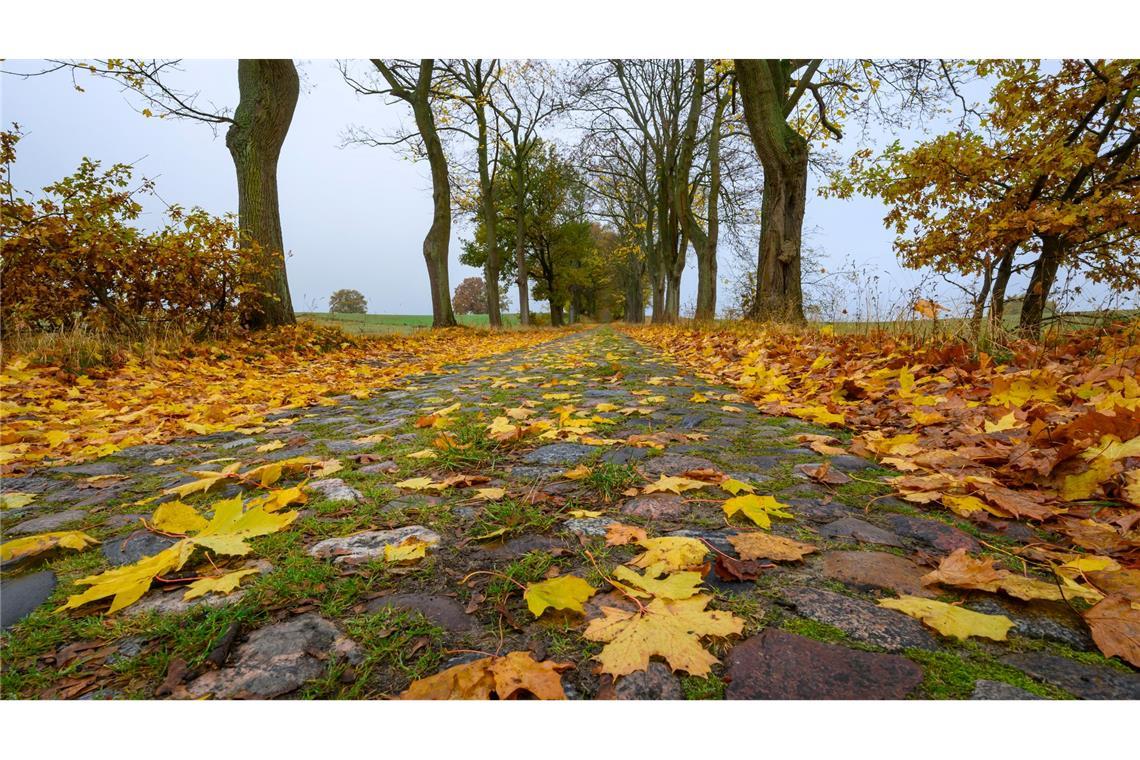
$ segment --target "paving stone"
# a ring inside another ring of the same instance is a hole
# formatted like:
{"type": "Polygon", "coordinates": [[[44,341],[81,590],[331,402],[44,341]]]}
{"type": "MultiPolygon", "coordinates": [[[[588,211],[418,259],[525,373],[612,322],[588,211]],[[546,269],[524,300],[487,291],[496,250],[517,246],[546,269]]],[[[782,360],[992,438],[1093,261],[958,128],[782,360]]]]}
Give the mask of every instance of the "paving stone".
{"type": "Polygon", "coordinates": [[[606,675],[594,698],[601,700],[680,700],[684,697],[679,678],[663,663],[654,661],[644,670],[620,677],[615,681],[606,675]]]}
{"type": "Polygon", "coordinates": [[[564,470],[562,467],[544,466],[533,466],[519,465],[510,469],[510,474],[513,480],[528,482],[540,481],[559,477],[564,470]]]}
{"type": "Polygon", "coordinates": [[[25,520],[4,532],[21,535],[42,533],[62,530],[84,520],[89,516],[87,512],[82,510],[68,510],[25,520]]]}
{"type": "Polygon", "coordinates": [[[370,448],[373,444],[367,443],[358,443],[352,440],[325,440],[321,442],[329,451],[336,453],[344,453],[360,451],[370,448]]]}
{"type": "Polygon", "coordinates": [[[891,590],[899,594],[932,597],[934,593],[923,587],[920,580],[927,571],[908,559],[884,552],[864,551],[833,551],[822,554],[823,573],[827,577],[861,589],[874,588],[891,590]]]}
{"type": "Polygon", "coordinates": [[[108,517],[103,523],[103,527],[112,530],[120,530],[126,528],[142,526],[141,520],[148,516],[141,514],[116,514],[108,517]]]}
{"type": "Polygon", "coordinates": [[[595,518],[572,518],[567,520],[563,523],[563,527],[567,530],[578,535],[583,536],[598,537],[605,536],[609,525],[614,524],[618,522],[610,518],[599,517],[595,518]]]}
{"type": "Polygon", "coordinates": [[[1077,650],[1094,651],[1095,645],[1084,623],[1068,606],[1061,602],[1021,602],[980,595],[964,604],[970,609],[986,614],[1005,615],[1014,622],[1013,631],[1026,637],[1061,643],[1077,650]]]}
{"type": "Polygon", "coordinates": [[[445,596],[419,593],[404,593],[382,597],[369,601],[366,608],[372,614],[384,609],[409,610],[419,611],[429,621],[448,632],[461,634],[474,632],[480,629],[479,620],[466,612],[463,605],[454,598],[445,596]]]}
{"type": "Polygon", "coordinates": [[[335,564],[356,564],[378,557],[382,557],[386,546],[399,544],[407,538],[414,537],[431,545],[437,545],[441,540],[439,534],[423,526],[413,525],[391,530],[369,531],[343,537],[326,539],[317,543],[307,551],[312,556],[324,559],[332,558],[335,564]]]}
{"type": "Polygon", "coordinates": [[[695,538],[707,541],[719,550],[734,556],[736,551],[728,541],[728,537],[736,535],[736,531],[728,528],[714,530],[684,529],[669,532],[668,536],[695,538]]]}
{"type": "MultiPolygon", "coordinates": [[[[66,483],[50,478],[35,476],[4,478],[4,491],[11,492],[41,494],[59,490],[66,487],[66,483]]],[[[10,515],[13,510],[8,510],[5,514],[10,515]]]]}
{"type": "Polygon", "coordinates": [[[779,594],[793,606],[798,614],[840,629],[856,640],[883,647],[889,651],[901,651],[908,648],[937,649],[936,642],[919,621],[895,611],[883,608],[869,602],[826,591],[801,586],[782,589],[779,594]]]}
{"type": "Polygon", "coordinates": [[[121,474],[126,470],[130,469],[128,465],[121,462],[109,461],[97,461],[53,468],[54,471],[87,477],[121,474]]]}
{"type": "Polygon", "coordinates": [[[1123,672],[1106,666],[1084,664],[1065,657],[1039,652],[1009,655],[1001,658],[1001,662],[1021,670],[1033,678],[1056,686],[1079,698],[1089,699],[1140,700],[1140,674],[1123,672]]]}
{"type": "Polygon", "coordinates": [[[673,519],[681,516],[688,511],[688,507],[682,497],[676,494],[666,493],[650,493],[631,498],[623,503],[620,508],[621,513],[652,519],[673,519]]]}
{"type": "Polygon", "coordinates": [[[386,512],[401,510],[422,509],[438,505],[444,502],[443,498],[426,494],[407,494],[396,497],[385,504],[381,511],[386,512]]]}
{"type": "Polygon", "coordinates": [[[685,414],[678,423],[678,428],[682,430],[692,430],[700,426],[705,420],[709,418],[709,415],[701,413],[685,414]]]}
{"type": "Polygon", "coordinates": [[[358,502],[362,500],[363,496],[360,491],[348,485],[340,478],[327,478],[309,482],[305,487],[306,490],[320,494],[320,498],[336,502],[358,502]]]}
{"type": "Polygon", "coordinates": [[[667,454],[669,453],[646,460],[644,464],[640,465],[640,469],[647,475],[655,477],[663,475],[679,475],[689,470],[710,468],[719,469],[716,464],[705,458],[682,454],[667,454]]]}
{"type": "Polygon", "coordinates": [[[853,455],[846,454],[829,457],[829,461],[832,469],[848,474],[877,467],[875,463],[869,460],[853,455]]]}
{"type": "Polygon", "coordinates": [[[616,446],[605,451],[600,458],[602,462],[618,465],[633,463],[645,459],[648,455],[648,451],[642,448],[627,446],[616,446]]]}
{"type": "Polygon", "coordinates": [[[822,526],[819,530],[820,535],[830,538],[836,538],[853,539],[860,542],[902,547],[902,541],[895,534],[856,518],[846,517],[822,526]]]}
{"type": "Polygon", "coordinates": [[[785,498],[785,503],[789,504],[797,517],[817,523],[826,523],[835,521],[845,517],[852,517],[852,510],[840,502],[832,502],[824,503],[816,500],[797,498],[785,498]]]}
{"type": "Polygon", "coordinates": [[[555,537],[538,534],[521,535],[501,542],[489,542],[474,547],[482,554],[493,560],[513,560],[529,552],[546,551],[565,547],[564,543],[555,537]]]}
{"type": "Polygon", "coordinates": [[[733,647],[726,659],[728,684],[725,699],[903,699],[922,682],[922,670],[916,663],[900,655],[864,652],[837,645],[824,643],[777,629],[767,629],[733,647]]]}
{"type": "Polygon", "coordinates": [[[1003,682],[984,680],[977,680],[971,698],[973,700],[1039,700],[1043,698],[1025,690],[1003,682]]]}
{"type": "Polygon", "coordinates": [[[358,472],[362,473],[375,475],[380,474],[390,474],[398,471],[399,465],[394,461],[390,460],[386,460],[381,462],[370,464],[359,468],[358,472]]]}
{"type": "Polygon", "coordinates": [[[0,597],[3,601],[0,605],[0,629],[5,630],[29,615],[49,598],[58,583],[53,571],[45,570],[39,572],[0,579],[0,597]]]}
{"type": "Polygon", "coordinates": [[[112,566],[121,566],[135,563],[142,559],[159,553],[175,543],[175,539],[158,535],[144,529],[140,529],[122,538],[109,539],[102,544],[102,552],[112,566]]]}
{"type": "Polygon", "coordinates": [[[233,450],[256,445],[259,443],[256,439],[249,437],[245,437],[220,444],[218,448],[222,450],[233,450]]]}
{"type": "Polygon", "coordinates": [[[207,672],[186,686],[186,690],[194,697],[211,696],[216,699],[273,698],[293,692],[308,682],[324,675],[329,667],[329,659],[344,659],[351,663],[360,662],[362,654],[357,644],[346,637],[334,623],[311,612],[254,631],[231,655],[231,664],[221,669],[207,672]]]}
{"type": "Polygon", "coordinates": [[[559,466],[576,464],[595,453],[596,448],[580,444],[568,443],[557,443],[544,446],[527,453],[521,458],[525,464],[550,466],[555,465],[559,466]]]}
{"type": "Polygon", "coordinates": [[[920,518],[897,514],[886,515],[886,521],[897,535],[912,539],[948,554],[959,548],[963,548],[970,552],[978,552],[982,547],[973,537],[957,528],[934,519],[920,518]]]}
{"type": "Polygon", "coordinates": [[[185,587],[169,589],[152,589],[135,602],[118,613],[128,617],[135,617],[153,613],[161,615],[180,615],[198,608],[220,608],[235,604],[244,597],[244,590],[238,590],[226,595],[211,593],[189,600],[184,599],[185,587]]]}

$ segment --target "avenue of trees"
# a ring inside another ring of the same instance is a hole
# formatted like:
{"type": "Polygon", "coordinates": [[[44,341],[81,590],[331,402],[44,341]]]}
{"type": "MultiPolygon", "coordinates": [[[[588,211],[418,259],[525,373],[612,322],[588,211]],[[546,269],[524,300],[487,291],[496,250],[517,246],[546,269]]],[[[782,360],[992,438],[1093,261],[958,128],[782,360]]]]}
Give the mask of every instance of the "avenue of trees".
{"type": "MultiPolygon", "coordinates": [[[[973,322],[1001,321],[1014,274],[1029,278],[1019,318],[1023,335],[1038,336],[1062,269],[1120,291],[1139,287],[1137,237],[1140,232],[1140,63],[1126,59],[1060,61],[606,59],[571,62],[438,59],[376,59],[338,62],[344,83],[360,94],[380,97],[409,118],[398,133],[379,133],[366,125],[346,127],[345,143],[400,151],[427,164],[432,190],[432,214],[425,219],[422,252],[437,328],[457,324],[448,266],[453,228],[463,235],[459,260],[483,271],[481,299],[493,326],[501,325],[506,293],[513,291],[523,325],[531,323],[532,301],[548,301],[551,324],[590,318],[672,322],[682,317],[682,280],[692,258],[697,280],[693,317],[709,321],[729,305],[717,303],[718,257],[726,248],[752,250],[741,309],[750,320],[804,321],[804,216],[813,171],[825,193],[846,197],[859,193],[882,198],[903,265],[931,268],[970,295],[973,322]],[[861,148],[842,162],[835,149],[846,132],[875,124],[901,128],[947,113],[958,113],[958,127],[907,147],[897,143],[877,153],[861,148]],[[989,92],[971,100],[980,82],[989,92]]],[[[291,60],[242,59],[237,68],[239,99],[231,108],[206,107],[170,83],[179,61],[109,59],[54,62],[38,75],[60,70],[114,79],[135,95],[143,115],[196,120],[224,130],[238,186],[237,245],[264,252],[259,267],[242,269],[243,322],[252,329],[293,322],[275,175],[301,89],[291,60]]],[[[5,239],[27,233],[5,227],[5,239]]]]}

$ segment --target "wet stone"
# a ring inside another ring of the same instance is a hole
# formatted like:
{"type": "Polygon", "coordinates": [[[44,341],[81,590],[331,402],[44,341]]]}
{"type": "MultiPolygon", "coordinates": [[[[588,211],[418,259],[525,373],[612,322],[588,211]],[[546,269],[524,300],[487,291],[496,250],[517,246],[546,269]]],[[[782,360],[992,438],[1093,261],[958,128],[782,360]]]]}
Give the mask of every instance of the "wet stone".
{"type": "Polygon", "coordinates": [[[132,636],[122,640],[119,644],[118,648],[110,655],[106,658],[106,664],[110,665],[135,658],[142,652],[147,640],[141,636],[132,636]]]}
{"type": "Polygon", "coordinates": [[[975,700],[1039,700],[1043,698],[1025,690],[1003,682],[984,680],[975,681],[975,686],[970,699],[975,700]]]}
{"type": "Polygon", "coordinates": [[[1140,674],[1123,672],[1106,666],[1088,665],[1060,656],[1037,652],[1010,655],[1000,659],[1002,663],[1017,668],[1036,680],[1045,682],[1063,689],[1073,695],[1085,699],[1100,699],[1131,700],[1140,699],[1140,674]]]}
{"type": "Polygon", "coordinates": [[[272,698],[293,692],[307,682],[323,676],[327,671],[330,659],[344,659],[351,663],[358,662],[362,656],[358,645],[343,635],[333,622],[311,613],[258,629],[231,655],[232,664],[219,670],[209,671],[189,684],[186,690],[194,697],[212,696],[219,699],[256,698],[272,698]]]}
{"type": "Polygon", "coordinates": [[[852,516],[851,510],[841,503],[837,502],[824,503],[816,500],[794,498],[786,500],[797,517],[817,523],[826,523],[852,516]]]}
{"type": "Polygon", "coordinates": [[[687,414],[682,417],[678,424],[679,429],[684,430],[692,430],[697,428],[708,418],[708,414],[698,413],[687,414]]]}
{"type": "Polygon", "coordinates": [[[828,460],[832,469],[848,474],[877,467],[875,463],[863,458],[852,455],[846,454],[832,457],[828,460]]]}
{"type": "Polygon", "coordinates": [[[442,504],[444,499],[440,497],[423,494],[405,494],[397,497],[386,503],[382,510],[384,512],[400,510],[421,509],[442,504]]]}
{"type": "Polygon", "coordinates": [[[498,542],[486,543],[477,547],[481,553],[493,560],[513,560],[529,552],[544,551],[560,548],[564,548],[564,544],[559,540],[550,536],[535,534],[529,534],[498,542]]]}
{"type": "Polygon", "coordinates": [[[792,633],[769,628],[734,647],[726,659],[727,699],[903,699],[922,681],[922,670],[917,664],[900,655],[863,652],[836,645],[819,642],[792,633]]]}
{"type": "Polygon", "coordinates": [[[931,650],[938,648],[935,641],[919,621],[897,612],[879,607],[872,603],[831,592],[803,587],[794,587],[781,590],[781,595],[795,610],[798,614],[840,629],[854,639],[862,642],[879,646],[890,651],[901,651],[908,648],[917,648],[931,650]]]}
{"type": "Polygon", "coordinates": [[[910,560],[885,552],[863,551],[834,551],[824,553],[822,557],[823,571],[826,577],[840,581],[856,588],[865,589],[873,588],[890,590],[900,594],[929,597],[934,595],[922,586],[921,579],[927,572],[910,560]]]}
{"type": "Polygon", "coordinates": [[[967,602],[965,606],[975,611],[995,615],[1005,615],[1014,622],[1013,632],[1027,637],[1061,643],[1077,650],[1092,651],[1095,645],[1080,618],[1062,603],[1036,602],[1021,603],[1014,600],[997,601],[992,597],[986,596],[967,602]]]}
{"type": "Polygon", "coordinates": [[[152,556],[170,547],[175,543],[174,539],[152,533],[144,529],[140,529],[123,538],[109,539],[102,544],[102,552],[112,566],[121,566],[135,563],[146,557],[152,556]]]}
{"type": "Polygon", "coordinates": [[[335,453],[345,453],[358,451],[370,448],[373,445],[369,443],[358,443],[352,440],[326,440],[321,443],[329,450],[335,453]]]}
{"type": "Polygon", "coordinates": [[[981,547],[973,537],[957,528],[937,520],[913,517],[904,515],[892,514],[885,517],[891,528],[897,535],[917,541],[948,554],[959,548],[963,548],[970,552],[978,552],[981,547]]]}
{"type": "Polygon", "coordinates": [[[688,511],[687,505],[681,496],[669,493],[651,493],[637,496],[626,501],[620,507],[621,513],[652,519],[673,519],[681,516],[688,511]]]}
{"type": "Polygon", "coordinates": [[[609,449],[602,454],[601,461],[608,464],[622,465],[643,460],[648,456],[648,452],[644,449],[635,447],[622,446],[609,449]]]}
{"type": "Polygon", "coordinates": [[[574,465],[591,455],[596,450],[592,447],[580,444],[566,443],[556,443],[543,446],[528,453],[521,459],[524,463],[534,465],[574,465]]]}
{"type": "Polygon", "coordinates": [[[309,482],[306,486],[306,490],[320,494],[321,498],[336,502],[358,502],[364,497],[359,491],[346,484],[341,478],[328,478],[309,482]]]}
{"type": "Polygon", "coordinates": [[[49,598],[58,583],[53,571],[45,570],[40,572],[7,578],[0,580],[0,597],[3,601],[0,605],[0,628],[5,630],[29,615],[49,598]]]}
{"type": "Polygon", "coordinates": [[[142,616],[152,612],[162,615],[180,615],[197,608],[221,608],[237,603],[244,595],[244,591],[238,590],[226,595],[211,593],[189,600],[185,600],[186,586],[169,589],[154,589],[146,593],[137,601],[122,610],[121,614],[128,617],[142,616]]]}
{"type": "Polygon", "coordinates": [[[716,464],[705,458],[682,454],[665,454],[646,461],[640,468],[646,474],[654,477],[664,475],[679,475],[689,470],[710,468],[719,469],[716,464]]]}
{"type": "Polygon", "coordinates": [[[819,529],[820,535],[829,538],[853,539],[860,542],[901,547],[902,543],[898,536],[874,525],[852,517],[845,517],[823,526],[819,529]]]}
{"type": "Polygon", "coordinates": [[[375,613],[385,609],[392,609],[404,611],[417,611],[433,624],[451,633],[470,633],[478,630],[480,626],[477,620],[465,611],[464,606],[454,598],[439,595],[408,593],[391,595],[371,600],[367,605],[368,612],[375,613]]]}
{"type": "Polygon", "coordinates": [[[123,463],[117,462],[106,461],[104,462],[91,462],[54,468],[55,471],[87,477],[121,474],[126,467],[123,463]]]}
{"type": "Polygon", "coordinates": [[[414,537],[431,545],[437,545],[440,541],[440,535],[418,524],[397,529],[380,531],[369,531],[344,537],[327,539],[312,546],[307,552],[312,556],[323,559],[333,558],[334,564],[355,564],[383,556],[385,547],[398,545],[406,539],[414,537]]]}
{"type": "Polygon", "coordinates": [[[258,444],[257,439],[246,437],[220,444],[217,448],[224,450],[230,450],[242,448],[258,444]]]}
{"type": "Polygon", "coordinates": [[[609,525],[617,523],[613,519],[602,517],[595,518],[572,518],[563,522],[563,527],[567,530],[579,536],[600,537],[605,536],[609,525]]]}
{"type": "Polygon", "coordinates": [[[680,700],[684,697],[679,678],[663,663],[654,661],[644,670],[620,677],[614,682],[611,677],[605,676],[603,682],[594,698],[602,700],[680,700]]]}
{"type": "Polygon", "coordinates": [[[7,532],[20,535],[58,531],[82,521],[88,517],[88,512],[81,510],[67,510],[26,520],[14,526],[7,532]]]}
{"type": "MultiPolygon", "coordinates": [[[[4,478],[4,491],[11,492],[41,494],[58,490],[66,484],[54,479],[34,476],[27,476],[16,478],[4,478]]],[[[7,514],[12,514],[10,509],[7,514]]]]}
{"type": "Polygon", "coordinates": [[[147,516],[140,514],[119,514],[108,517],[102,526],[111,530],[118,530],[131,527],[141,527],[141,520],[147,516]]]}

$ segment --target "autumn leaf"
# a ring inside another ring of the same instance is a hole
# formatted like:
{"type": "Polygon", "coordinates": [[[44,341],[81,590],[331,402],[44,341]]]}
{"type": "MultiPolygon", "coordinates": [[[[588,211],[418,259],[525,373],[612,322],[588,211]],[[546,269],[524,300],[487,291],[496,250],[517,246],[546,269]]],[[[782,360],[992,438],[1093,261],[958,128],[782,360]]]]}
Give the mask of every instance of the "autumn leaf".
{"type": "Polygon", "coordinates": [[[592,472],[592,468],[586,465],[578,465],[578,466],[563,472],[561,477],[571,480],[579,480],[588,477],[592,472]]]}
{"type": "Polygon", "coordinates": [[[198,579],[189,585],[183,596],[183,600],[191,600],[203,596],[207,593],[212,592],[227,595],[236,590],[244,577],[260,573],[260,569],[255,567],[237,570],[219,576],[215,576],[198,579]]]}
{"type": "Polygon", "coordinates": [[[1005,615],[991,615],[979,613],[960,607],[929,599],[904,595],[897,599],[883,599],[878,602],[879,606],[899,611],[916,618],[943,635],[950,636],[963,640],[971,636],[987,638],[1005,642],[1008,632],[1015,624],[1005,615]]]}
{"type": "Polygon", "coordinates": [[[644,487],[644,493],[665,492],[670,492],[679,494],[684,491],[708,487],[709,484],[703,481],[682,477],[661,475],[659,480],[644,487]]]}
{"type": "Polygon", "coordinates": [[[606,545],[613,546],[625,545],[631,543],[641,543],[649,537],[646,532],[642,527],[628,525],[617,523],[611,523],[606,528],[606,545]]]}
{"type": "Polygon", "coordinates": [[[639,596],[650,596],[666,599],[686,599],[696,594],[702,582],[702,573],[687,571],[676,572],[660,577],[649,569],[643,575],[625,566],[616,566],[613,571],[613,578],[622,583],[625,590],[630,591],[639,596]]]}
{"type": "Polygon", "coordinates": [[[605,513],[601,511],[578,509],[571,509],[567,514],[574,518],[595,518],[600,517],[605,513]]]}
{"type": "Polygon", "coordinates": [[[584,580],[574,575],[562,575],[540,582],[528,584],[524,593],[524,598],[530,611],[537,617],[541,616],[547,608],[567,610],[584,613],[583,603],[596,593],[596,589],[584,580]]]}
{"type": "Polygon", "coordinates": [[[260,446],[256,447],[255,452],[264,453],[275,451],[285,447],[285,443],[279,440],[274,440],[260,446]]]}
{"type": "Polygon", "coordinates": [[[66,548],[81,551],[90,545],[99,543],[99,541],[80,531],[61,531],[34,535],[11,540],[0,544],[0,561],[7,562],[41,554],[57,548],[66,548]]]}
{"type": "Polygon", "coordinates": [[[438,453],[431,449],[422,449],[415,452],[404,455],[408,458],[419,459],[434,459],[438,457],[438,453]]]}
{"type": "Polygon", "coordinates": [[[220,554],[241,556],[251,551],[245,539],[276,533],[289,525],[298,517],[298,512],[268,512],[263,504],[243,510],[241,497],[217,502],[213,505],[214,513],[209,522],[203,529],[189,539],[193,544],[205,547],[220,554]]]}
{"type": "Polygon", "coordinates": [[[727,538],[742,559],[747,560],[767,559],[781,561],[801,561],[805,555],[817,551],[815,546],[784,537],[760,532],[752,532],[733,535],[727,538]]]}
{"type": "Polygon", "coordinates": [[[437,485],[433,479],[428,477],[415,477],[395,483],[395,487],[410,490],[419,491],[435,487],[437,485]]]}
{"type": "Polygon", "coordinates": [[[113,613],[133,603],[143,596],[150,587],[155,577],[180,569],[190,557],[193,548],[187,538],[154,555],[146,557],[135,563],[112,569],[99,574],[78,579],[75,584],[90,587],[82,593],[70,596],[58,610],[73,609],[94,601],[113,597],[108,613],[113,613]]]}
{"type": "Polygon", "coordinates": [[[749,493],[753,493],[755,489],[752,485],[730,477],[723,480],[718,484],[720,488],[735,496],[742,492],[749,493]]]}
{"type": "Polygon", "coordinates": [[[748,494],[729,499],[722,503],[722,509],[727,516],[731,517],[738,512],[742,512],[759,527],[766,529],[771,527],[770,516],[793,518],[793,515],[785,511],[787,505],[777,501],[774,497],[767,495],[748,494]]]}
{"type": "Polygon", "coordinates": [[[208,521],[193,507],[177,501],[162,504],[156,509],[151,518],[151,526],[155,529],[163,532],[182,535],[198,531],[206,527],[208,521]]]}
{"type": "Polygon", "coordinates": [[[606,643],[597,658],[601,665],[601,671],[616,677],[647,669],[653,656],[662,656],[673,670],[681,670],[693,676],[702,677],[709,675],[711,665],[719,661],[702,647],[701,639],[708,636],[724,637],[741,634],[744,621],[725,611],[709,611],[704,608],[712,597],[700,595],[681,600],[654,599],[645,606],[643,611],[629,611],[608,607],[602,609],[603,616],[590,621],[583,635],[588,640],[606,643]]]}
{"type": "Polygon", "coordinates": [[[496,501],[502,499],[506,494],[506,489],[501,487],[485,487],[475,489],[474,498],[484,501],[496,501]]]}
{"type": "Polygon", "coordinates": [[[535,661],[531,652],[512,652],[502,657],[489,657],[454,666],[432,676],[414,681],[399,697],[403,700],[488,700],[493,694],[501,700],[514,699],[528,693],[541,700],[561,700],[566,698],[559,674],[573,667],[571,663],[560,663],[549,661],[535,661]]]}
{"type": "Polygon", "coordinates": [[[643,539],[637,543],[647,550],[633,559],[630,564],[643,568],[652,568],[662,571],[670,571],[683,570],[701,563],[709,551],[707,546],[701,540],[685,537],[659,537],[643,539]]]}
{"type": "Polygon", "coordinates": [[[1114,595],[1106,597],[1083,613],[1083,617],[1097,646],[1106,657],[1117,656],[1134,666],[1140,669],[1140,602],[1114,595]]]}
{"type": "Polygon", "coordinates": [[[385,562],[392,563],[414,562],[425,557],[429,543],[415,536],[410,536],[397,544],[391,544],[385,545],[383,554],[385,562]]]}
{"type": "Polygon", "coordinates": [[[15,509],[24,507],[33,502],[36,498],[35,494],[18,492],[6,492],[0,494],[0,509],[15,509]]]}

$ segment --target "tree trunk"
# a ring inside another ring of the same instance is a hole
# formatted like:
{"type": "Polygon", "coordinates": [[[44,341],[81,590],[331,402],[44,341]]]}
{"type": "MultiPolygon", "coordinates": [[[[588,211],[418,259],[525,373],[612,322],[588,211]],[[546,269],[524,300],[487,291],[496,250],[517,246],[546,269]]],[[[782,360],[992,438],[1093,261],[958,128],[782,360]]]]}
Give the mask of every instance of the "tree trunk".
{"type": "Polygon", "coordinates": [[[493,178],[490,172],[488,154],[488,130],[484,105],[478,103],[476,112],[478,132],[477,148],[479,169],[481,202],[487,246],[487,257],[484,267],[485,282],[488,305],[488,316],[490,327],[502,327],[499,284],[500,263],[497,236],[497,218],[493,178]]]}
{"type": "Polygon", "coordinates": [[[563,306],[561,302],[558,302],[552,299],[550,302],[551,327],[558,327],[563,326],[564,322],[563,313],[563,306]]]}
{"type": "Polygon", "coordinates": [[[423,244],[423,254],[429,273],[433,305],[433,327],[449,327],[457,324],[452,308],[448,267],[451,219],[450,187],[446,155],[439,137],[430,103],[430,87],[434,63],[433,59],[421,59],[419,77],[412,105],[416,122],[428,159],[432,181],[433,219],[423,244]]]}
{"type": "Polygon", "coordinates": [[[515,253],[519,299],[520,325],[526,326],[530,324],[529,298],[528,287],[528,271],[524,245],[525,225],[524,215],[525,211],[525,200],[523,196],[520,179],[520,185],[516,186],[518,197],[516,201],[515,216],[516,214],[515,253]]]}
{"type": "Polygon", "coordinates": [[[642,280],[642,264],[633,254],[628,254],[627,262],[628,278],[625,284],[625,290],[626,300],[624,321],[631,324],[644,324],[644,310],[642,280]]]}
{"type": "Polygon", "coordinates": [[[1008,247],[999,262],[994,281],[991,295],[990,316],[991,329],[997,332],[1004,330],[1004,311],[1007,286],[1012,273],[1012,267],[1018,246],[1016,244],[1008,247]]]}
{"type": "Polygon", "coordinates": [[[247,310],[244,324],[252,330],[296,322],[288,285],[280,216],[277,182],[277,163],[299,96],[299,78],[292,60],[258,59],[242,59],[237,63],[240,99],[231,125],[226,134],[226,143],[234,162],[237,176],[240,236],[243,245],[257,245],[269,258],[270,263],[255,284],[256,291],[242,297],[247,310]]]}
{"type": "Polygon", "coordinates": [[[757,292],[750,318],[803,322],[801,271],[802,234],[808,161],[808,147],[805,139],[787,124],[784,111],[789,77],[789,67],[786,61],[737,59],[735,63],[743,110],[751,139],[764,170],[764,194],[761,212],[761,229],[757,273],[757,292]]]}
{"type": "Polygon", "coordinates": [[[1042,252],[1035,264],[1027,291],[1023,302],[1019,325],[1019,331],[1024,338],[1040,339],[1045,308],[1060,265],[1064,257],[1065,249],[1064,239],[1056,236],[1042,236],[1042,252]]]}

